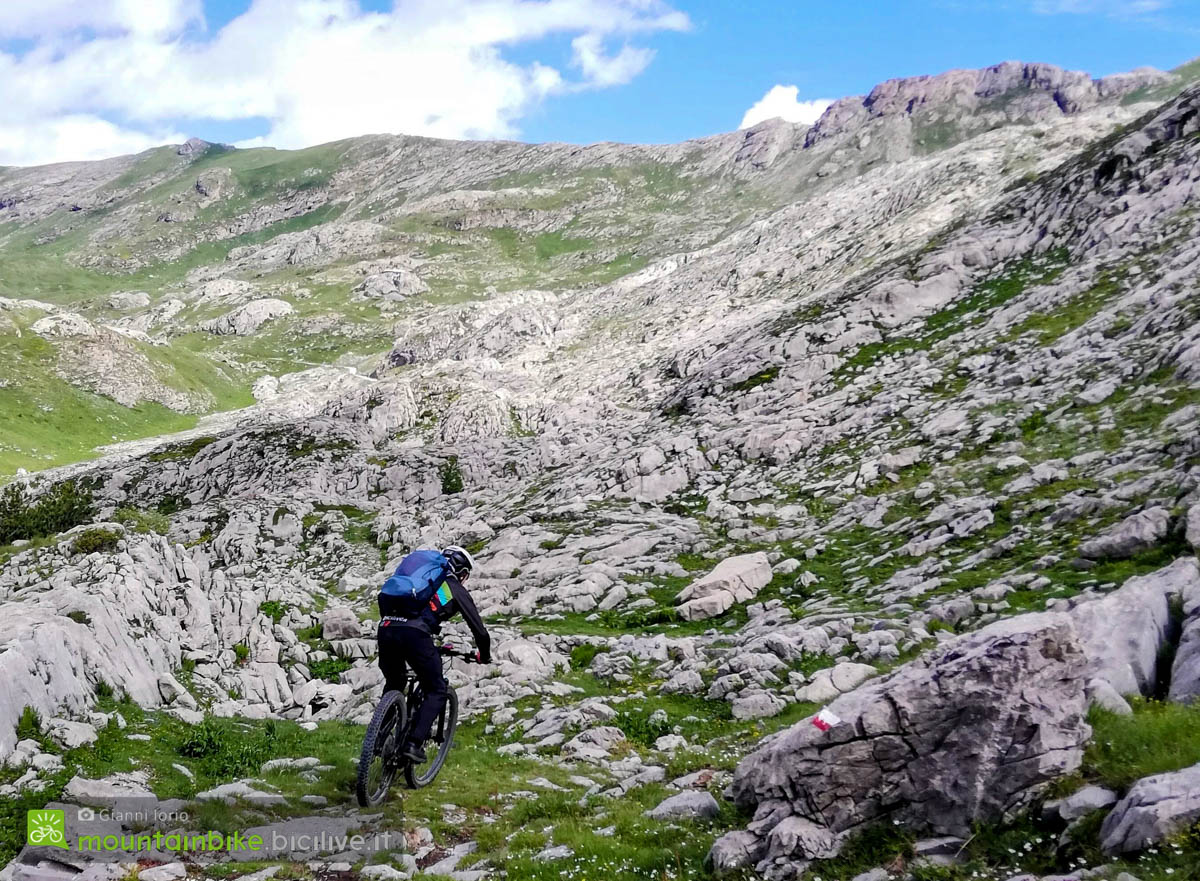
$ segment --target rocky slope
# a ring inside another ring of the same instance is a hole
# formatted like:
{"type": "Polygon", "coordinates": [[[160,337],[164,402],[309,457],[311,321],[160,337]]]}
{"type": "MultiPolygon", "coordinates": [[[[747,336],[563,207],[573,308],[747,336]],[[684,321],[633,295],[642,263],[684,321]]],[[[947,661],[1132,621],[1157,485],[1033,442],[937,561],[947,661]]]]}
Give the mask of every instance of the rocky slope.
{"type": "MultiPolygon", "coordinates": [[[[1200,319],[1195,205],[1200,185],[1200,90],[1190,67],[1096,80],[1036,64],[891,82],[835,104],[811,130],[779,122],[671,147],[464,144],[378,136],[287,154],[190,144],[103,163],[0,171],[0,338],[11,356],[0,442],[13,469],[86,456],[95,443],[182,427],[185,433],[119,445],[97,460],[26,477],[35,496],[68,481],[91,495],[92,514],[72,530],[26,528],[27,539],[0,552],[1,791],[19,806],[137,795],[196,802],[238,800],[233,816],[257,827],[300,822],[407,830],[410,840],[381,857],[335,851],[278,853],[323,876],[340,862],[380,879],[422,870],[465,877],[691,877],[706,869],[845,879],[868,869],[919,878],[1000,877],[1101,865],[1181,874],[1197,863],[1189,826],[1200,812],[1175,775],[1200,758],[1196,655],[1200,528],[1200,319]],[[468,723],[438,789],[371,816],[350,811],[344,773],[382,686],[373,662],[373,596],[384,573],[413,546],[457,542],[477,550],[473,591],[495,631],[497,666],[452,671],[468,723]],[[1180,726],[1182,748],[1137,781],[1121,777],[1101,744],[1121,742],[1119,712],[1180,726]],[[1017,858],[989,846],[1034,811],[1049,830],[1017,858]],[[825,733],[808,721],[826,703],[843,721],[825,733]],[[226,756],[223,737],[246,739],[238,760],[226,756]],[[216,732],[198,746],[188,726],[216,732]]],[[[27,873],[44,853],[28,848],[5,876],[27,873]]],[[[9,504],[18,531],[38,503],[9,504]]]]}

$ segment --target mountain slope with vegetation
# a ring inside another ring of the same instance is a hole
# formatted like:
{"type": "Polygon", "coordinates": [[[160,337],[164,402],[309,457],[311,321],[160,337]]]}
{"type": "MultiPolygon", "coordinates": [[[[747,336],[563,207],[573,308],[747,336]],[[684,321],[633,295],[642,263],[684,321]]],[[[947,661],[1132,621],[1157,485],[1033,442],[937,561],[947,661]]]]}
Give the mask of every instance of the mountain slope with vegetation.
{"type": "MultiPolygon", "coordinates": [[[[39,849],[18,851],[25,807],[88,802],[103,791],[184,801],[202,828],[283,828],[303,816],[323,830],[404,830],[405,843],[380,854],[274,853],[275,877],[615,877],[912,878],[923,881],[1130,871],[1142,881],[1195,872],[1197,805],[1173,796],[1200,760],[1200,663],[1200,323],[1197,234],[1200,101],[1194,66],[1101,78],[1012,63],[890,83],[834,105],[811,129],[779,122],[675,146],[469,144],[380,135],[298,151],[238,150],[196,142],[100,163],[0,171],[0,340],[12,365],[0,388],[0,471],[26,470],[0,500],[0,779],[8,878],[29,877],[39,849]],[[451,761],[431,789],[396,796],[380,814],[352,807],[352,763],[382,684],[374,659],[375,593],[382,578],[414,546],[465,544],[480,562],[470,586],[493,632],[497,666],[452,669],[465,717],[451,761]],[[824,733],[809,721],[825,705],[844,721],[824,733]]],[[[179,871],[224,878],[263,868],[162,856],[163,881],[179,871]]]]}

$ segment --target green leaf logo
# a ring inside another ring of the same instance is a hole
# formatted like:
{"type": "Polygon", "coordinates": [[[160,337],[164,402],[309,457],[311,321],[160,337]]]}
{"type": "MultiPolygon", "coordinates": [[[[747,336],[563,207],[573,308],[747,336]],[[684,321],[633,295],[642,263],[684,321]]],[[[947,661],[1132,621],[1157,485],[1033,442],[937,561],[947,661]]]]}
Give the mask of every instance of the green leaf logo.
{"type": "Polygon", "coordinates": [[[65,837],[65,812],[61,810],[32,810],[27,812],[27,844],[35,846],[48,846],[68,849],[65,837]]]}

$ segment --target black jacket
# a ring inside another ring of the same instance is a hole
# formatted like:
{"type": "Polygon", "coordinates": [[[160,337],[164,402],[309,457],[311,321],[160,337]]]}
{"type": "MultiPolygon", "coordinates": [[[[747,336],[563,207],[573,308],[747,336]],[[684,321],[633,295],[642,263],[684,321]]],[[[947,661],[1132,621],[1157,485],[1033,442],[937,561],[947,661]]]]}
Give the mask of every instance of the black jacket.
{"type": "Polygon", "coordinates": [[[446,574],[442,584],[428,603],[419,610],[414,610],[407,599],[381,593],[378,599],[381,616],[407,619],[408,625],[418,627],[430,635],[440,633],[441,625],[456,614],[461,613],[471,632],[482,663],[490,663],[490,636],[478,612],[470,593],[453,574],[446,574]]]}

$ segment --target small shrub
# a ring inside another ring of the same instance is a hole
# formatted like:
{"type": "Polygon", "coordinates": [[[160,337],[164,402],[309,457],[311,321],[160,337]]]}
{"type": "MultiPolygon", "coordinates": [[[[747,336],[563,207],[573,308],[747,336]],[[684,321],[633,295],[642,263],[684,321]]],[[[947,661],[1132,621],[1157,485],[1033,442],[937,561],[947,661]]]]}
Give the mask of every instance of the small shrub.
{"type": "Polygon", "coordinates": [[[613,719],[613,724],[623,732],[627,739],[650,748],[658,738],[671,733],[672,727],[667,720],[651,719],[650,715],[622,711],[613,719]]]}
{"type": "Polygon", "coordinates": [[[544,540],[539,543],[539,547],[544,550],[555,550],[562,547],[565,542],[562,538],[545,540],[544,540]]]}
{"type": "Polygon", "coordinates": [[[113,699],[115,693],[113,688],[107,681],[101,680],[96,683],[95,689],[95,693],[98,700],[109,700],[113,699]]]}
{"type": "Polygon", "coordinates": [[[90,625],[91,621],[90,616],[85,612],[81,610],[73,610],[65,616],[75,622],[82,625],[90,625]]]}
{"type": "Polygon", "coordinates": [[[310,662],[308,666],[312,677],[334,683],[340,683],[340,674],[350,669],[353,664],[342,658],[332,657],[324,660],[310,662]]]}
{"type": "Polygon", "coordinates": [[[281,752],[281,738],[278,725],[270,721],[260,728],[247,728],[228,721],[208,718],[192,728],[177,750],[180,755],[197,760],[203,771],[211,777],[226,779],[257,773],[264,762],[281,752]]]}
{"type": "Polygon", "coordinates": [[[122,537],[120,533],[114,530],[99,528],[84,530],[75,538],[72,547],[73,553],[86,555],[97,552],[109,553],[115,550],[122,537]]]}
{"type": "Polygon", "coordinates": [[[583,670],[588,668],[597,654],[603,653],[608,651],[607,647],[588,643],[583,643],[572,648],[570,655],[570,665],[573,670],[583,670]]]}
{"type": "Polygon", "coordinates": [[[1036,411],[1019,423],[1019,428],[1026,443],[1032,443],[1037,434],[1046,426],[1046,415],[1041,411],[1036,411]]]}
{"type": "Polygon", "coordinates": [[[162,515],[168,517],[180,511],[190,507],[190,503],[184,496],[167,494],[159,502],[156,507],[157,512],[162,515]]]}
{"type": "Polygon", "coordinates": [[[32,707],[26,706],[19,717],[16,727],[17,740],[38,739],[42,733],[42,726],[40,714],[32,707]]]}
{"type": "Polygon", "coordinates": [[[462,491],[464,487],[463,477],[458,465],[458,460],[457,456],[452,456],[442,465],[439,471],[443,493],[447,495],[455,494],[462,491]]]}
{"type": "Polygon", "coordinates": [[[28,540],[61,533],[91,520],[93,514],[92,493],[71,480],[54,486],[34,500],[23,485],[15,483],[8,485],[0,496],[0,545],[7,545],[19,540],[28,540]]]}
{"type": "Polygon", "coordinates": [[[266,601],[259,605],[258,611],[270,617],[274,623],[278,624],[287,613],[289,607],[278,601],[266,601]]]}
{"type": "Polygon", "coordinates": [[[239,643],[234,646],[235,657],[238,664],[245,664],[249,658],[250,652],[249,646],[243,643],[239,643]]]}

